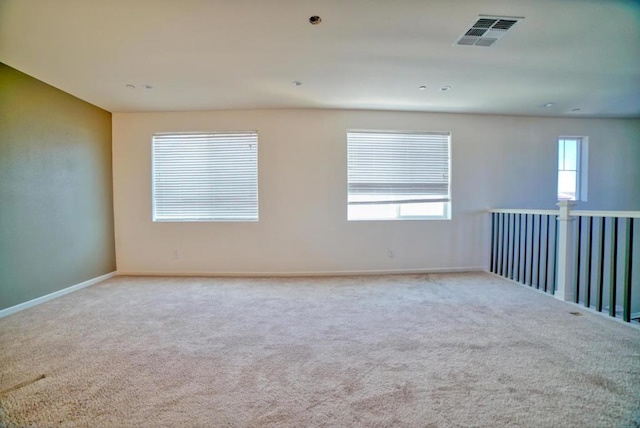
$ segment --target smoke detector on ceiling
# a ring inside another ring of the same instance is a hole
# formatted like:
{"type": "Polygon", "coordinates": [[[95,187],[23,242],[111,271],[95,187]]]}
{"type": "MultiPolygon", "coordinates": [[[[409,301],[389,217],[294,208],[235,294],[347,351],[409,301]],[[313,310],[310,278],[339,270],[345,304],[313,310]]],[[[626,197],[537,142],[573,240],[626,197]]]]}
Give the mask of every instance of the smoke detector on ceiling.
{"type": "Polygon", "coordinates": [[[518,22],[525,17],[504,17],[480,15],[463,35],[456,40],[455,45],[469,46],[490,47],[518,22]]]}

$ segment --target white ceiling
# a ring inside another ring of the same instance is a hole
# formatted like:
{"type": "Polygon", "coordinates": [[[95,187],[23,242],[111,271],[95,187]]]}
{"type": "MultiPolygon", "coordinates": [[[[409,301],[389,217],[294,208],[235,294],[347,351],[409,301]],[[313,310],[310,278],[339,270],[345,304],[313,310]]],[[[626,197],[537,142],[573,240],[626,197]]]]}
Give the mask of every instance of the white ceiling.
{"type": "Polygon", "coordinates": [[[0,61],[111,112],[275,108],[337,108],[590,117],[640,117],[640,0],[55,0],[0,0],[0,61]],[[480,14],[525,17],[490,48],[454,46],[455,42],[480,14]],[[323,23],[315,26],[307,22],[311,15],[320,15],[323,23]],[[439,89],[445,85],[453,88],[445,93],[439,89]],[[553,107],[540,107],[552,101],[553,107]]]}

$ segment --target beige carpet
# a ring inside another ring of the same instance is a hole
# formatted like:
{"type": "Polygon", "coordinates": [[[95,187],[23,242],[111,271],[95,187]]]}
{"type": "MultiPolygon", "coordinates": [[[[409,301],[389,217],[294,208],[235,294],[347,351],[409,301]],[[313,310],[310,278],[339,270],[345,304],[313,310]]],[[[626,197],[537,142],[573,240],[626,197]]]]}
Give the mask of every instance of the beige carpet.
{"type": "Polygon", "coordinates": [[[119,277],[0,320],[0,426],[193,427],[640,427],[640,331],[585,311],[488,274],[446,274],[366,277],[274,279],[150,278],[119,277]]]}

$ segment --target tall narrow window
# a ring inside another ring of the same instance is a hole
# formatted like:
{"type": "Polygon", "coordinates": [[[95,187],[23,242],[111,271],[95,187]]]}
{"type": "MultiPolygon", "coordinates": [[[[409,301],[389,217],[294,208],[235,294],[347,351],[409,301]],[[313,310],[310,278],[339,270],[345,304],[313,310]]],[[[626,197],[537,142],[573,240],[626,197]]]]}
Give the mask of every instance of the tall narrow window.
{"type": "Polygon", "coordinates": [[[347,136],[348,158],[348,220],[450,219],[450,133],[360,131],[348,131],[347,136]]]}
{"type": "Polygon", "coordinates": [[[258,221],[258,180],[257,167],[258,141],[256,132],[217,132],[206,133],[155,134],[152,140],[152,179],[153,221],[258,221]]]}
{"type": "Polygon", "coordinates": [[[560,137],[558,140],[558,181],[557,198],[560,200],[586,200],[586,144],[583,137],[560,137]]]}

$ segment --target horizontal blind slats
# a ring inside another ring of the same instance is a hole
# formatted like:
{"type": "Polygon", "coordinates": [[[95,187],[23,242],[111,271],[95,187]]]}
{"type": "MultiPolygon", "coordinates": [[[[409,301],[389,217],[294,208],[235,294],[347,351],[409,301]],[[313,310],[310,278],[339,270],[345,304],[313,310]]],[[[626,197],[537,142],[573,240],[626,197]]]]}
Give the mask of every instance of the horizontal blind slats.
{"type": "Polygon", "coordinates": [[[347,133],[348,181],[349,203],[362,203],[361,196],[374,203],[384,203],[419,200],[449,200],[449,153],[450,135],[446,133],[354,131],[353,131],[347,133]]]}
{"type": "Polygon", "coordinates": [[[257,150],[257,132],[222,132],[220,133],[178,134],[155,134],[152,143],[154,220],[199,221],[226,220],[238,220],[242,221],[257,220],[258,215],[257,150]]]}

